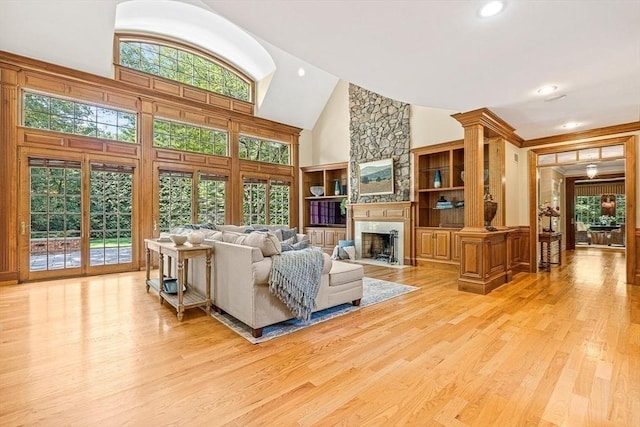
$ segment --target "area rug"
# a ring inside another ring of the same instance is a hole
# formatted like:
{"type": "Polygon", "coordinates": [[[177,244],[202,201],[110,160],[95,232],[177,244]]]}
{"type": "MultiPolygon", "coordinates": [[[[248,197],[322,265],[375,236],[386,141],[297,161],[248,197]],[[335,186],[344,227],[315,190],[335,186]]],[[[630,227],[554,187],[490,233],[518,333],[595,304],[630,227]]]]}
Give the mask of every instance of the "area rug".
{"type": "Polygon", "coordinates": [[[258,338],[254,338],[251,333],[251,329],[246,325],[227,314],[221,315],[215,312],[211,312],[213,317],[252,343],[256,344],[276,338],[293,332],[346,314],[390,299],[419,289],[418,287],[365,277],[363,279],[363,295],[360,306],[354,306],[350,304],[343,304],[313,313],[310,321],[302,321],[297,319],[293,319],[263,328],[263,335],[258,338]]]}

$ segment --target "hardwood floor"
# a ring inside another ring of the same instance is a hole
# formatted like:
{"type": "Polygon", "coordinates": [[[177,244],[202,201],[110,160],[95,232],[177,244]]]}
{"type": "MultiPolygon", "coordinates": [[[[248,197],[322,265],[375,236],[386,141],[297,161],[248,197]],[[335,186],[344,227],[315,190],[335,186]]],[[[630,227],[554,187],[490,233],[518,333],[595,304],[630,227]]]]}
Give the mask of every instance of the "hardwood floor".
{"type": "Polygon", "coordinates": [[[420,290],[259,345],[252,345],[198,309],[188,310],[179,323],[172,308],[145,291],[143,272],[119,274],[0,287],[0,425],[123,425],[140,426],[163,425],[257,425],[280,426],[308,425],[507,426],[640,426],[640,288],[624,285],[624,252],[585,249],[565,253],[562,266],[553,266],[551,273],[516,274],[515,281],[485,296],[457,292],[455,267],[443,265],[401,269],[364,266],[368,276],[420,286],[420,290]]]}

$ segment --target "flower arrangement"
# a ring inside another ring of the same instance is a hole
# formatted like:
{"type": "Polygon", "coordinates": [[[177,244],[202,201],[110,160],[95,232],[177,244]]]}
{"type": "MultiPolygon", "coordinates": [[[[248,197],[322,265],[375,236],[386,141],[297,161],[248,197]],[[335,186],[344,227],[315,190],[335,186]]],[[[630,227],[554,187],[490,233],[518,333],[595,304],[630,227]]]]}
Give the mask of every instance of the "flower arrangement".
{"type": "Polygon", "coordinates": [[[545,201],[545,202],[538,207],[538,218],[540,219],[543,217],[559,217],[560,215],[559,209],[560,210],[559,206],[554,207],[550,202],[545,201]]]}
{"type": "Polygon", "coordinates": [[[606,226],[612,225],[616,225],[617,223],[616,217],[607,215],[603,215],[599,217],[599,221],[601,225],[608,225],[606,226]]]}

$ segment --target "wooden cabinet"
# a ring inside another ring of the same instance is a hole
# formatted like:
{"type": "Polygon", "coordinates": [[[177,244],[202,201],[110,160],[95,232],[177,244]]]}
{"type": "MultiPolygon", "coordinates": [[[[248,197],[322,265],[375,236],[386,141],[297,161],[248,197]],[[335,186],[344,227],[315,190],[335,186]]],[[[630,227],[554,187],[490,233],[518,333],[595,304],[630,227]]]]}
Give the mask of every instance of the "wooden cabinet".
{"type": "Polygon", "coordinates": [[[312,245],[322,247],[326,252],[331,253],[340,240],[346,239],[347,233],[347,214],[343,204],[348,198],[347,190],[348,174],[348,163],[331,164],[301,168],[302,178],[301,176],[303,203],[303,230],[308,235],[312,245]],[[311,190],[314,186],[322,189],[322,195],[314,195],[311,190]]]}
{"type": "Polygon", "coordinates": [[[462,228],[464,221],[464,158],[463,141],[453,143],[419,148],[412,150],[415,168],[414,183],[416,206],[416,227],[457,227],[462,228]]]}
{"type": "Polygon", "coordinates": [[[464,226],[464,154],[463,141],[457,142],[417,148],[412,151],[414,163],[415,218],[416,226],[415,238],[416,246],[415,250],[417,261],[436,261],[454,263],[459,262],[460,242],[456,232],[464,226]]]}
{"type": "Polygon", "coordinates": [[[426,260],[451,261],[451,238],[452,234],[451,230],[433,229],[416,229],[416,254],[418,259],[426,260]]]}
{"type": "Polygon", "coordinates": [[[461,256],[461,236],[459,231],[454,231],[450,234],[452,234],[451,245],[451,257],[452,261],[459,262],[460,262],[461,256]]]}
{"type": "Polygon", "coordinates": [[[346,228],[312,227],[306,227],[305,231],[309,238],[311,245],[321,247],[326,252],[330,254],[332,253],[339,240],[346,240],[346,228]]]}

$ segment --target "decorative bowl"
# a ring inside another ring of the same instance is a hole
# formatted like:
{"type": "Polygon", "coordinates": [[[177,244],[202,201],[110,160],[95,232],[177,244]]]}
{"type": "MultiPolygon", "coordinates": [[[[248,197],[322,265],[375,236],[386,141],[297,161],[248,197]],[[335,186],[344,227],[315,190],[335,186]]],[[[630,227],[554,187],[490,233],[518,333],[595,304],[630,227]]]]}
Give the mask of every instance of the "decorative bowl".
{"type": "Polygon", "coordinates": [[[189,233],[187,237],[188,242],[193,246],[197,246],[204,242],[204,235],[201,231],[194,230],[189,233]]]}
{"type": "Polygon", "coordinates": [[[311,192],[314,196],[319,197],[324,195],[324,187],[322,186],[311,186],[310,189],[311,192]]]}
{"type": "Polygon", "coordinates": [[[184,244],[187,240],[187,235],[173,234],[172,234],[168,237],[170,237],[171,241],[173,241],[176,246],[180,246],[184,244]]]}

